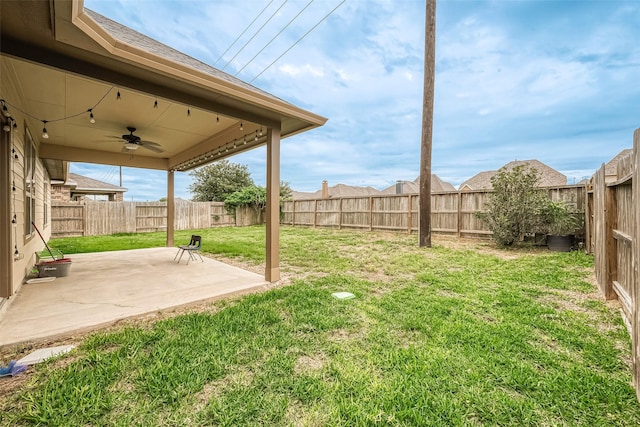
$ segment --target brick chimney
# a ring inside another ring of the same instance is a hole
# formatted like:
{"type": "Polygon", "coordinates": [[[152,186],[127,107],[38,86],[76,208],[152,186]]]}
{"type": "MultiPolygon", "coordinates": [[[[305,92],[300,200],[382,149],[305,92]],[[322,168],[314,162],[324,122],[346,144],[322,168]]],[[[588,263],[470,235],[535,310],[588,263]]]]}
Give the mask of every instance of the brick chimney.
{"type": "Polygon", "coordinates": [[[329,194],[328,183],[326,180],[323,180],[322,183],[322,199],[327,199],[329,198],[329,194]]]}

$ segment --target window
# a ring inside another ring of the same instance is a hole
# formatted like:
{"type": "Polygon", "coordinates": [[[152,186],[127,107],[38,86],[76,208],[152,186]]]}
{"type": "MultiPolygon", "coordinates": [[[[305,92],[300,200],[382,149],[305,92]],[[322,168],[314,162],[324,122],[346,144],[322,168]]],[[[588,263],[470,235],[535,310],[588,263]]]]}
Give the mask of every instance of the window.
{"type": "Polygon", "coordinates": [[[25,235],[30,236],[34,231],[33,223],[35,222],[36,192],[35,184],[36,168],[36,152],[33,140],[28,130],[25,134],[24,174],[25,204],[25,235]]]}

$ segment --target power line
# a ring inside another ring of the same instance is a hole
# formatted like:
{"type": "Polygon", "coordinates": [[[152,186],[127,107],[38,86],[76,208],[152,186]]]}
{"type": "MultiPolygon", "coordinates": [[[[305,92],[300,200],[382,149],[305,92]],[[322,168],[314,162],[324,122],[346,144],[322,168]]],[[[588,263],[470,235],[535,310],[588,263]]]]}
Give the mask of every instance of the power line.
{"type": "Polygon", "coordinates": [[[263,48],[241,68],[233,75],[236,76],[243,70],[261,53],[291,24],[315,1],[311,0],[301,11],[282,28],[263,48]]]}
{"type": "Polygon", "coordinates": [[[240,53],[258,34],[273,18],[282,8],[288,1],[289,0],[285,0],[282,4],[268,19],[254,34],[240,49],[225,65],[222,69],[222,72],[240,53]]]}
{"type": "Polygon", "coordinates": [[[255,80],[272,66],[280,59],[286,54],[301,41],[319,25],[338,9],[341,5],[345,3],[346,0],[342,0],[337,6],[326,15],[316,24],[308,31],[301,37],[291,46],[286,50],[272,62],[263,70],[252,79],[249,83],[253,83],[255,80]]]}
{"type": "Polygon", "coordinates": [[[233,42],[220,56],[215,62],[213,65],[215,66],[223,57],[235,44],[266,10],[273,2],[275,0],[271,0],[263,9],[261,12],[259,12],[253,20],[242,32],[233,42]]]}

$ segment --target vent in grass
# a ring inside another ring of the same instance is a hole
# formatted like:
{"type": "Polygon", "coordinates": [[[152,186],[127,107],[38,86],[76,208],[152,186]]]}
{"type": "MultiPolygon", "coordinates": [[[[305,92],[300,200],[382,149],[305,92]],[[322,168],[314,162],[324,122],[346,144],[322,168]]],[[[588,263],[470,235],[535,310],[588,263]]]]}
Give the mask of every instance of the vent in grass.
{"type": "Polygon", "coordinates": [[[337,293],[332,293],[332,296],[337,299],[343,300],[355,298],[355,295],[349,292],[335,292],[337,293]]]}

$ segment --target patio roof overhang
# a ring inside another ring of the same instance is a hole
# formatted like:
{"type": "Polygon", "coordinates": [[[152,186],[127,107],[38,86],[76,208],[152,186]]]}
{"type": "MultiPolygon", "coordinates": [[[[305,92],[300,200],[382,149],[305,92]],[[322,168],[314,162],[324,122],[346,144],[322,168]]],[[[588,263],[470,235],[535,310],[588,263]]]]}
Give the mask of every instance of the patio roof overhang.
{"type": "MultiPolygon", "coordinates": [[[[65,179],[59,175],[67,171],[60,161],[86,162],[173,171],[185,171],[266,144],[267,128],[279,129],[282,139],[325,124],[325,118],[293,105],[84,8],[82,0],[16,0],[3,0],[0,5],[0,57],[2,78],[22,89],[25,121],[40,143],[39,152],[53,179],[65,179]],[[162,153],[146,149],[126,150],[121,136],[129,133],[126,127],[136,127],[135,135],[158,144],[162,153]],[[39,133],[45,125],[45,121],[49,139],[43,139],[39,133]],[[89,108],[94,115],[95,123],[89,121],[89,108]]],[[[6,96],[5,101],[10,109],[19,102],[6,96]]]]}
{"type": "MultiPolygon", "coordinates": [[[[327,119],[298,107],[85,8],[82,0],[1,0],[0,5],[0,97],[10,116],[13,110],[23,123],[13,123],[29,130],[37,142],[38,157],[42,159],[51,179],[66,180],[68,171],[67,162],[83,162],[163,170],[167,170],[167,246],[173,246],[174,199],[174,172],[187,170],[266,144],[266,258],[265,279],[271,282],[279,279],[279,229],[280,139],[324,125],[327,119]],[[127,145],[122,137],[129,134],[128,127],[136,128],[135,135],[142,140],[155,143],[155,150],[127,145]],[[89,122],[92,113],[96,123],[89,122]],[[48,138],[41,130],[46,127],[48,138]]],[[[12,248],[9,241],[4,241],[0,249],[0,265],[11,268],[12,248]]],[[[3,229],[10,230],[10,223],[0,220],[3,229]]],[[[8,172],[4,171],[0,180],[9,182],[8,172]]],[[[4,194],[2,203],[10,199],[4,194]]]]}

